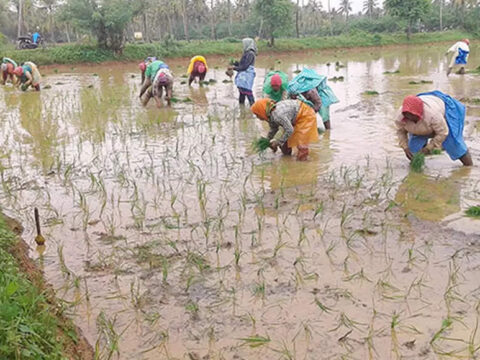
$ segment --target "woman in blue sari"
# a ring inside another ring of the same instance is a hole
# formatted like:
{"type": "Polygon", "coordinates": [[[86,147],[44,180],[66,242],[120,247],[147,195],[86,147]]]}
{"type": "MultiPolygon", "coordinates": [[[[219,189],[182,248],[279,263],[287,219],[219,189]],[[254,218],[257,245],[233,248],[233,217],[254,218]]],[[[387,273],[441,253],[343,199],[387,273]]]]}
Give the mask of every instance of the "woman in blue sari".
{"type": "Polygon", "coordinates": [[[472,158],[464,141],[463,135],[465,116],[465,106],[455,99],[439,91],[433,91],[431,92],[408,96],[404,99],[402,107],[398,111],[395,122],[397,130],[397,134],[400,146],[404,151],[408,159],[412,160],[414,154],[418,152],[429,154],[435,149],[444,149],[448,154],[452,160],[460,160],[464,166],[473,166],[472,158]]]}
{"type": "Polygon", "coordinates": [[[247,98],[251,107],[255,101],[253,94],[253,87],[255,76],[255,70],[254,66],[257,53],[257,47],[254,40],[250,38],[245,38],[242,40],[243,46],[243,54],[241,60],[233,64],[233,70],[237,71],[237,74],[235,78],[235,84],[239,91],[239,103],[243,106],[245,102],[245,98],[247,98]]]}

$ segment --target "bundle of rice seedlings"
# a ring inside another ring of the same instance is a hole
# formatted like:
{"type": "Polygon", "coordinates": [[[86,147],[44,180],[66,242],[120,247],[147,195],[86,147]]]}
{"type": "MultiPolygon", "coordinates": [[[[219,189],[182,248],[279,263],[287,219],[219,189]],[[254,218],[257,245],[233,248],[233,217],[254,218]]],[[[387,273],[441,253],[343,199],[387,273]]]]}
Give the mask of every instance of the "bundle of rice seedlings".
{"type": "Polygon", "coordinates": [[[423,153],[419,152],[414,155],[412,161],[411,159],[410,167],[413,171],[419,173],[423,171],[423,169],[425,162],[425,156],[423,153]]]}
{"type": "Polygon", "coordinates": [[[270,140],[269,139],[264,137],[261,137],[253,141],[252,146],[255,152],[260,153],[264,152],[265,150],[269,148],[270,144],[270,140]]]}
{"type": "Polygon", "coordinates": [[[433,149],[431,153],[433,155],[438,155],[442,154],[442,150],[440,149],[433,149]]]}
{"type": "Polygon", "coordinates": [[[476,218],[480,218],[480,206],[473,206],[466,210],[465,212],[468,217],[476,218]]]}

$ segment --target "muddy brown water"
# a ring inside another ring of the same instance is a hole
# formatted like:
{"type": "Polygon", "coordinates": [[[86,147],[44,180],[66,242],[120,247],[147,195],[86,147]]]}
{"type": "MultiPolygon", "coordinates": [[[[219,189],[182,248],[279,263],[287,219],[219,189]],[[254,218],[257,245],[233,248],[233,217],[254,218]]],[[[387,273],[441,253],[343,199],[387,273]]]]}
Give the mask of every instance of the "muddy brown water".
{"type": "MultiPolygon", "coordinates": [[[[469,104],[465,137],[477,166],[467,170],[444,155],[428,157],[424,174],[410,173],[407,161],[396,143],[392,116],[405,95],[439,88],[457,98],[480,98],[480,76],[472,75],[445,77],[444,45],[261,56],[257,59],[256,95],[260,95],[264,75],[272,66],[292,75],[306,65],[331,78],[343,76],[345,81],[329,82],[341,102],[331,107],[333,129],[313,145],[308,163],[266,152],[262,157],[251,152],[251,140],[267,132],[266,126],[236,105],[237,91],[224,73],[227,58],[211,58],[208,78],[217,82],[201,88],[180,83],[188,62],[184,59],[168,61],[176,76],[174,95],[178,100],[171,108],[141,107],[137,97],[140,79],[135,63],[46,68],[42,93],[22,93],[7,86],[0,89],[2,209],[23,222],[32,257],[40,264],[66,310],[93,345],[98,344],[99,358],[142,359],[403,359],[477,358],[480,339],[477,328],[480,293],[480,222],[463,216],[466,208],[479,203],[480,147],[477,124],[480,108],[469,104]],[[33,206],[39,207],[47,247],[41,252],[34,244],[33,206]],[[379,96],[363,95],[366,90],[376,90],[379,96]],[[423,80],[434,83],[413,85],[408,82],[423,80]],[[336,60],[346,66],[336,69],[336,60]]],[[[480,60],[474,47],[469,67],[476,67],[480,60]]]]}

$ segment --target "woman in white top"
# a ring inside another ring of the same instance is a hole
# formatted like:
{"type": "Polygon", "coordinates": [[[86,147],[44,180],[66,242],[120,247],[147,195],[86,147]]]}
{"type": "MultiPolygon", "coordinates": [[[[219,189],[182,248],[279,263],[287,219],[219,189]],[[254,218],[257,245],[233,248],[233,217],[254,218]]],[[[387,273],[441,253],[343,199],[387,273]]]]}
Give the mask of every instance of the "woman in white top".
{"type": "Polygon", "coordinates": [[[446,55],[452,54],[452,55],[447,72],[447,77],[452,71],[454,66],[456,65],[460,66],[458,73],[463,75],[466,72],[464,67],[467,63],[470,50],[469,45],[470,43],[468,39],[464,39],[457,42],[447,51],[446,55]]]}

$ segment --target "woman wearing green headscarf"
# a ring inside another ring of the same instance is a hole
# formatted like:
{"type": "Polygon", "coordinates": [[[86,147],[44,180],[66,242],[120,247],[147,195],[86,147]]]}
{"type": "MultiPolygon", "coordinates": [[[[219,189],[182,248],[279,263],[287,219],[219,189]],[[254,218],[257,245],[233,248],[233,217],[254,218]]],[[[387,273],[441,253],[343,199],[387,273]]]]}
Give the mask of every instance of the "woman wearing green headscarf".
{"type": "Polygon", "coordinates": [[[281,71],[270,71],[265,78],[263,89],[264,96],[269,98],[276,102],[287,99],[287,94],[288,78],[287,74],[281,71]]]}
{"type": "Polygon", "coordinates": [[[255,70],[254,66],[257,53],[257,48],[254,40],[250,38],[245,38],[242,40],[243,46],[243,54],[240,61],[234,63],[233,70],[237,71],[237,74],[235,78],[235,84],[239,90],[239,102],[242,106],[245,102],[245,98],[247,97],[251,107],[255,101],[253,94],[253,87],[255,76],[255,70]]]}

